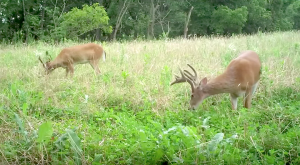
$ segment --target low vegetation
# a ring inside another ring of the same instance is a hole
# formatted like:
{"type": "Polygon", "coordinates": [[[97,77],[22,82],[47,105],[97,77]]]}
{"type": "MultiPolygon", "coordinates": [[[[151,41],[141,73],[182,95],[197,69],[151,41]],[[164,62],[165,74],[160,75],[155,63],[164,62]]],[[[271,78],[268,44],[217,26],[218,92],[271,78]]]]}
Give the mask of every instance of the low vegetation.
{"type": "Polygon", "coordinates": [[[46,49],[53,59],[63,47],[79,44],[68,42],[57,45],[49,45],[42,42],[33,43],[29,45],[0,45],[0,164],[167,164],[300,164],[300,130],[299,126],[300,106],[300,32],[285,32],[267,34],[261,33],[251,36],[235,36],[228,38],[199,38],[187,40],[177,39],[172,40],[101,43],[107,54],[107,59],[99,64],[101,75],[96,76],[88,64],[75,66],[74,78],[65,78],[65,70],[59,68],[45,78],[43,67],[36,57],[40,55],[44,60],[46,49]],[[187,63],[193,65],[201,78],[205,76],[209,79],[221,73],[233,58],[244,49],[254,50],[260,55],[262,63],[262,77],[258,88],[253,98],[251,109],[242,108],[242,99],[239,100],[238,110],[232,111],[228,93],[207,98],[195,111],[189,111],[190,86],[186,83],[170,87],[170,83],[174,78],[173,74],[178,74],[178,67],[186,67],[187,63]]]}

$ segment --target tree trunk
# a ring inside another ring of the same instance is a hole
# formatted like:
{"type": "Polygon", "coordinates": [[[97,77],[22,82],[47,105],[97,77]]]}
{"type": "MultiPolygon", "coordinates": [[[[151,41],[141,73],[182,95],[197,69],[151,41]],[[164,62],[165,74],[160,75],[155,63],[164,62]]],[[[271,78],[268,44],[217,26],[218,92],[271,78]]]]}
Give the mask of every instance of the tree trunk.
{"type": "Polygon", "coordinates": [[[125,0],[122,8],[118,16],[116,24],[114,30],[113,28],[113,32],[111,38],[114,42],[116,40],[116,36],[120,26],[122,22],[123,17],[127,10],[129,5],[130,5],[130,0],[129,2],[126,0],[125,0]]]}
{"type": "Polygon", "coordinates": [[[117,31],[119,27],[116,25],[116,26],[113,30],[111,39],[114,41],[116,40],[116,37],[117,31]]]}
{"type": "MultiPolygon", "coordinates": [[[[101,34],[101,30],[99,26],[98,30],[97,28],[95,34],[95,39],[96,41],[100,41],[101,34]]],[[[100,5],[105,6],[103,4],[103,0],[96,0],[96,3],[97,1],[100,5]]]]}
{"type": "Polygon", "coordinates": [[[42,32],[44,28],[44,23],[45,19],[44,21],[45,17],[45,8],[46,0],[43,0],[41,5],[42,9],[41,14],[41,23],[40,28],[42,32]]]}
{"type": "Polygon", "coordinates": [[[188,26],[190,19],[191,13],[194,7],[192,6],[189,11],[187,17],[185,24],[184,31],[184,38],[187,38],[188,26]]]}
{"type": "Polygon", "coordinates": [[[95,39],[97,41],[101,40],[100,39],[100,28],[96,29],[96,31],[95,36],[96,34],[95,39]]]}
{"type": "Polygon", "coordinates": [[[24,21],[23,25],[25,25],[24,29],[25,27],[25,42],[27,45],[28,39],[28,33],[29,33],[26,16],[25,5],[24,0],[22,0],[23,6],[23,11],[24,21]]]}
{"type": "Polygon", "coordinates": [[[154,26],[156,18],[155,14],[157,9],[158,9],[159,5],[156,5],[154,8],[154,2],[155,1],[151,0],[151,6],[150,10],[151,20],[149,20],[148,27],[147,37],[148,39],[152,39],[154,36],[154,26]]]}

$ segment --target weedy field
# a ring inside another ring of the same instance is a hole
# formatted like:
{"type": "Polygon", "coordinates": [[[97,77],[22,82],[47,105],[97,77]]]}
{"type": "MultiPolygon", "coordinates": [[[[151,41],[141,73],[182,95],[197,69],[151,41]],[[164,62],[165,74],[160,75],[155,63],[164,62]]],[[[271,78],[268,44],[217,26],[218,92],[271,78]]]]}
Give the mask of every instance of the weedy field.
{"type": "Polygon", "coordinates": [[[40,42],[27,45],[0,45],[0,164],[300,164],[300,130],[299,126],[300,108],[300,32],[259,34],[251,36],[236,36],[228,38],[202,38],[187,40],[176,39],[172,40],[101,43],[108,54],[106,61],[100,61],[101,75],[96,76],[89,64],[77,65],[75,69],[74,78],[65,78],[65,69],[58,69],[45,78],[43,68],[37,57],[39,54],[44,60],[46,49],[53,59],[63,47],[77,44],[72,42],[56,45],[50,45],[40,42]],[[209,79],[222,73],[231,60],[240,52],[247,49],[254,50],[259,54],[262,62],[262,78],[253,99],[251,109],[242,108],[242,99],[239,99],[238,110],[232,111],[229,94],[216,95],[207,99],[194,111],[188,109],[190,94],[190,86],[186,83],[170,86],[170,82],[174,80],[174,74],[179,74],[178,67],[187,68],[187,63],[193,65],[201,78],[205,76],[209,79]]]}

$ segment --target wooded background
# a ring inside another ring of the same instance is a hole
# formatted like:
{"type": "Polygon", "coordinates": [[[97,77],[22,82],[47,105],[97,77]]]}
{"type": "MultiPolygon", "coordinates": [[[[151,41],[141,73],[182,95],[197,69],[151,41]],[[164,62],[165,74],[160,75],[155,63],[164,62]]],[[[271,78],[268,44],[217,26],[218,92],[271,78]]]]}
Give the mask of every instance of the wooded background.
{"type": "Polygon", "coordinates": [[[30,42],[38,40],[49,42],[55,42],[68,39],[75,40],[82,39],[106,41],[111,40],[154,39],[197,36],[204,35],[228,35],[244,33],[251,34],[259,32],[284,31],[300,28],[300,0],[76,0],[1,0],[0,5],[0,38],[1,42],[11,43],[22,42],[30,42]]]}

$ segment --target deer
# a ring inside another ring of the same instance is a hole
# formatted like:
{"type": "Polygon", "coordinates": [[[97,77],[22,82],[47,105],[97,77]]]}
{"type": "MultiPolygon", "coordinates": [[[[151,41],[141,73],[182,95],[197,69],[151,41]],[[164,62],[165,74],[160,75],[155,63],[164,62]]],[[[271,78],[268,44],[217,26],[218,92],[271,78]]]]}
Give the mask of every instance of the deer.
{"type": "Polygon", "coordinates": [[[189,64],[187,64],[191,69],[194,73],[194,75],[189,72],[188,70],[184,70],[184,72],[179,68],[181,76],[175,75],[175,80],[170,84],[171,86],[175,84],[180,83],[186,82],[190,84],[191,88],[191,92],[189,110],[193,110],[197,109],[199,105],[203,102],[203,100],[211,96],[224,93],[230,93],[231,108],[235,110],[237,109],[238,97],[243,96],[244,100],[243,103],[243,107],[250,109],[251,107],[251,101],[259,82],[261,74],[261,62],[259,57],[257,53],[251,50],[247,50],[240,53],[236,58],[231,61],[223,73],[213,78],[208,82],[207,77],[205,77],[200,80],[194,68],[189,64]]]}
{"type": "MultiPolygon", "coordinates": [[[[74,65],[80,64],[84,64],[89,63],[94,70],[97,75],[101,74],[98,64],[102,56],[103,61],[107,60],[106,59],[106,54],[102,46],[99,45],[94,43],[86,43],[88,44],[84,44],[63,48],[55,59],[51,61],[50,58],[45,64],[41,59],[39,55],[39,60],[42,64],[44,68],[46,71],[46,75],[50,74],[53,71],[57,68],[61,67],[66,69],[66,77],[68,77],[69,71],[72,78],[74,74],[74,65]]],[[[46,51],[46,55],[49,56],[48,51],[46,51]]]]}

